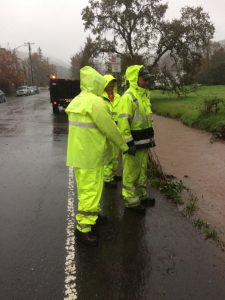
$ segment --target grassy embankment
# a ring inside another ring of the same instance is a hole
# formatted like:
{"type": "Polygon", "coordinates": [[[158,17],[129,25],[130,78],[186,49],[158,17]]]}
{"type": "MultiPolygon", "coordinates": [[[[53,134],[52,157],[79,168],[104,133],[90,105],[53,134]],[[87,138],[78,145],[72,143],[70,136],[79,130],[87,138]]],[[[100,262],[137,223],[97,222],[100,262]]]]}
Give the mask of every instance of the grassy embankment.
{"type": "Polygon", "coordinates": [[[180,96],[180,97],[173,93],[164,93],[159,90],[151,90],[151,97],[152,109],[154,113],[165,116],[179,119],[185,124],[191,127],[199,128],[213,133],[219,137],[225,138],[225,86],[200,86],[193,92],[188,93],[186,96],[180,96]]]}

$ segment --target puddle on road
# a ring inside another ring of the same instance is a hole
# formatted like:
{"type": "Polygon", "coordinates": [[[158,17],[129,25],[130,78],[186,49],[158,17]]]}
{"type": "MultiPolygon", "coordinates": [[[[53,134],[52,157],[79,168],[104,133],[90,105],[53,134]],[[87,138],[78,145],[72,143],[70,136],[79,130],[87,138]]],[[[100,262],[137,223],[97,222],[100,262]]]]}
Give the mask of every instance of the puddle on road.
{"type": "Polygon", "coordinates": [[[154,116],[156,147],[154,150],[158,157],[165,173],[173,175],[183,181],[184,185],[188,187],[196,193],[199,200],[198,204],[199,208],[198,215],[204,220],[209,222],[212,226],[216,226],[217,230],[221,231],[225,237],[225,149],[225,143],[221,141],[210,143],[211,134],[202,131],[190,128],[185,126],[179,121],[159,116],[154,116]]]}

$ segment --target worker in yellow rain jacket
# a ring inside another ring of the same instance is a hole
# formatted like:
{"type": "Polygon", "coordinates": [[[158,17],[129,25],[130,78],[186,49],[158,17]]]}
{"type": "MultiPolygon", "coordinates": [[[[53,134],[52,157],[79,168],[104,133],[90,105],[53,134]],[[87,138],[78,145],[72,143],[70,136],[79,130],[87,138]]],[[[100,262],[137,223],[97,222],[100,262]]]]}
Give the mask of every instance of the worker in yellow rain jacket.
{"type": "Polygon", "coordinates": [[[127,68],[125,75],[126,80],[129,82],[129,87],[121,98],[120,112],[118,118],[118,126],[123,137],[127,143],[129,149],[127,153],[123,155],[123,182],[122,195],[125,201],[125,207],[139,213],[145,214],[145,206],[153,206],[155,203],[155,199],[148,196],[147,189],[147,170],[148,154],[149,148],[155,146],[154,139],[154,135],[152,115],[150,100],[149,82],[151,75],[147,69],[142,65],[134,65],[127,68]]]}
{"type": "Polygon", "coordinates": [[[127,151],[128,147],[124,141],[116,125],[112,119],[102,98],[102,94],[105,86],[105,81],[104,77],[91,67],[87,66],[80,69],[80,81],[81,93],[73,99],[66,110],[69,121],[69,129],[67,151],[67,166],[73,167],[77,186],[78,200],[78,210],[76,214],[77,226],[75,232],[75,236],[81,241],[88,245],[95,246],[98,244],[98,239],[92,230],[97,221],[101,221],[100,208],[100,201],[103,185],[103,171],[104,167],[112,158],[111,143],[115,143],[123,152],[127,151]]]}
{"type": "MultiPolygon", "coordinates": [[[[116,80],[115,77],[110,74],[107,74],[103,76],[106,80],[105,86],[103,94],[103,98],[106,104],[115,123],[117,124],[119,106],[120,100],[120,96],[117,92],[116,80]]],[[[106,186],[111,187],[113,188],[117,186],[117,181],[123,180],[122,179],[122,177],[117,174],[118,170],[119,149],[117,145],[113,143],[112,147],[113,151],[113,155],[112,160],[108,164],[104,166],[104,181],[106,186]]]]}

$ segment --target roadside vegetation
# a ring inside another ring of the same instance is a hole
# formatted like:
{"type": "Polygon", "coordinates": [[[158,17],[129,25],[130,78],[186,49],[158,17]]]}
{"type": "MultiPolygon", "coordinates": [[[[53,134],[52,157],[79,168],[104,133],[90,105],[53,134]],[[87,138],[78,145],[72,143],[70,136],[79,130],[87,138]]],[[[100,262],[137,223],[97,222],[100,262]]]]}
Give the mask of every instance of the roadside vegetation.
{"type": "Polygon", "coordinates": [[[184,124],[189,126],[205,130],[212,133],[216,137],[225,139],[225,85],[218,85],[216,86],[201,86],[197,87],[193,90],[183,96],[178,96],[177,94],[170,92],[164,92],[160,90],[152,90],[152,94],[151,98],[152,108],[153,112],[159,115],[174,118],[181,120],[184,124]]]}
{"type": "Polygon", "coordinates": [[[198,199],[195,193],[186,187],[184,185],[182,181],[173,176],[164,173],[162,167],[156,154],[153,149],[149,154],[149,169],[148,177],[152,186],[156,188],[169,200],[176,205],[178,209],[185,217],[189,219],[192,223],[203,235],[206,240],[209,239],[213,240],[221,249],[223,251],[225,251],[225,242],[221,240],[218,232],[210,224],[205,221],[201,220],[197,215],[198,207],[198,199]]]}

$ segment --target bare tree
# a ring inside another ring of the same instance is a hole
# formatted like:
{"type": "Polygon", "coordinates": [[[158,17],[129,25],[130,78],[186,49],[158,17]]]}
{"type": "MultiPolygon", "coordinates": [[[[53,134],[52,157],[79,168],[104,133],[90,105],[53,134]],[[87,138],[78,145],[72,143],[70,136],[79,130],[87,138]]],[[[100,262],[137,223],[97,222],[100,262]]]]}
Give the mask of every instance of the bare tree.
{"type": "Polygon", "coordinates": [[[137,0],[132,1],[126,0],[89,0],[89,5],[82,10],[82,17],[86,31],[90,30],[94,37],[95,47],[104,52],[117,53],[122,57],[123,69],[130,64],[145,63],[153,70],[157,73],[160,69],[160,74],[174,76],[174,82],[189,83],[201,64],[201,54],[203,50],[208,44],[214,33],[214,27],[210,20],[209,15],[203,11],[202,7],[186,7],[181,9],[181,18],[170,21],[165,19],[165,15],[168,5],[161,0],[145,0],[141,1],[137,0]],[[166,54],[170,59],[176,72],[171,72],[166,66],[159,63],[166,54]]]}

